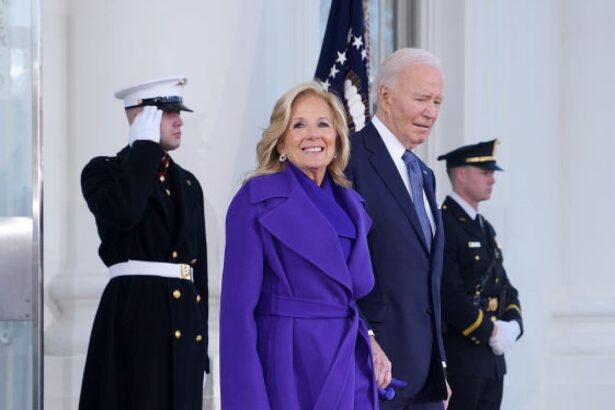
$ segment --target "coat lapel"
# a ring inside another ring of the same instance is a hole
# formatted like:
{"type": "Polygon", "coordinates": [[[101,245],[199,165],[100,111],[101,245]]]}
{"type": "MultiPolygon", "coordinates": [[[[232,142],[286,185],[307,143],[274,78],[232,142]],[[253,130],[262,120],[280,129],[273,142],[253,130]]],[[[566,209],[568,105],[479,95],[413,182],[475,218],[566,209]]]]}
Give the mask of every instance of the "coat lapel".
{"type": "Polygon", "coordinates": [[[374,153],[370,157],[370,162],[402,209],[404,213],[408,218],[424,248],[427,252],[427,246],[419,220],[415,210],[412,204],[412,200],[394,163],[381,137],[371,122],[367,127],[372,127],[366,131],[372,133],[365,140],[366,149],[374,153]]]}
{"type": "Polygon", "coordinates": [[[340,191],[340,197],[343,202],[344,208],[355,225],[357,232],[357,238],[352,249],[348,262],[348,268],[351,273],[353,278],[357,278],[358,283],[353,283],[353,294],[357,297],[362,297],[373,287],[373,275],[371,269],[366,271],[365,266],[371,266],[371,262],[368,245],[365,239],[372,223],[365,209],[365,202],[358,194],[350,189],[342,189],[340,191]],[[368,277],[364,276],[369,273],[368,277]]]}
{"type": "Polygon", "coordinates": [[[285,167],[283,171],[268,178],[263,178],[252,186],[255,191],[267,191],[267,193],[260,192],[254,194],[253,200],[261,200],[276,197],[285,197],[282,202],[260,217],[259,221],[264,228],[287,247],[303,257],[317,267],[327,275],[338,282],[351,291],[352,287],[349,271],[344,258],[337,234],[329,222],[313,203],[301,187],[289,167],[285,167]]]}

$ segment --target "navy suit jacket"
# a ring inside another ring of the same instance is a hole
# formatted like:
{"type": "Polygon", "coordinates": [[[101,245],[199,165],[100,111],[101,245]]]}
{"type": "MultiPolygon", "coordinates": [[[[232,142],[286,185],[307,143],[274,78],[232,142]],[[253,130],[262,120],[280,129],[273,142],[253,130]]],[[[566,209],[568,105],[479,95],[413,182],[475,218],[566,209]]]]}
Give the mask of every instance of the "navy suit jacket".
{"type": "Polygon", "coordinates": [[[442,341],[440,290],[444,241],[442,219],[435,197],[435,178],[432,170],[420,161],[425,192],[435,219],[435,235],[429,252],[410,195],[381,137],[371,122],[351,137],[351,157],[347,172],[348,178],[352,180],[353,186],[365,199],[368,212],[374,223],[368,237],[375,279],[375,287],[359,304],[362,314],[375,333],[377,340],[392,363],[393,377],[407,381],[409,386],[397,393],[408,398],[418,401],[438,401],[446,398],[446,384],[442,363],[445,359],[442,341]]]}

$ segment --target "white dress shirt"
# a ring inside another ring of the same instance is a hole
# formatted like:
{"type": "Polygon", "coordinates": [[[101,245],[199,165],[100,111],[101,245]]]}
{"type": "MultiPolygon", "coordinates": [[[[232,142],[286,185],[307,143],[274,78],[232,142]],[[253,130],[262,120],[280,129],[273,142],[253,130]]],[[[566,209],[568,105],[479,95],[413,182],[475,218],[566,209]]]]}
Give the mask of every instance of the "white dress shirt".
{"type": "MultiPolygon", "coordinates": [[[[406,149],[397,138],[379,119],[377,115],[372,118],[372,122],[382,139],[401,177],[404,184],[412,199],[412,191],[407,168],[403,158],[406,149]]],[[[435,229],[436,231],[435,220],[429,202],[423,188],[423,200],[425,209],[431,226],[432,236],[435,236],[435,229]]]]}

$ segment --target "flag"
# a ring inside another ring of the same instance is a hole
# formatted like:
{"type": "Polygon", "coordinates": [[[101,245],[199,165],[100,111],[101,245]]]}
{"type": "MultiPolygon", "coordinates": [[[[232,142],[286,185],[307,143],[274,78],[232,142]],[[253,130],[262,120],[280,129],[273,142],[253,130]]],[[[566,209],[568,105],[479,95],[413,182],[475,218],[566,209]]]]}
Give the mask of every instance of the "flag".
{"type": "Polygon", "coordinates": [[[363,9],[363,0],[332,0],[327,26],[315,75],[316,79],[321,82],[328,91],[335,92],[340,98],[344,105],[350,131],[353,132],[361,130],[369,119],[369,100],[368,67],[369,57],[363,9]]]}

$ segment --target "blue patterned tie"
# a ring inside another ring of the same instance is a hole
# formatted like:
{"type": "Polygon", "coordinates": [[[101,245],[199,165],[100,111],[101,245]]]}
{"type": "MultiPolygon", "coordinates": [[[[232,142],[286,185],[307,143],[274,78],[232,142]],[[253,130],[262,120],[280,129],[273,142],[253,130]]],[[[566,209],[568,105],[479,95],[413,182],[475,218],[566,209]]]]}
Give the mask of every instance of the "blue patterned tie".
{"type": "Polygon", "coordinates": [[[424,206],[423,195],[423,181],[422,172],[419,165],[417,157],[410,151],[405,151],[402,157],[406,165],[410,179],[411,188],[414,207],[420,223],[427,246],[428,250],[430,250],[432,239],[432,235],[431,226],[424,206]]]}

